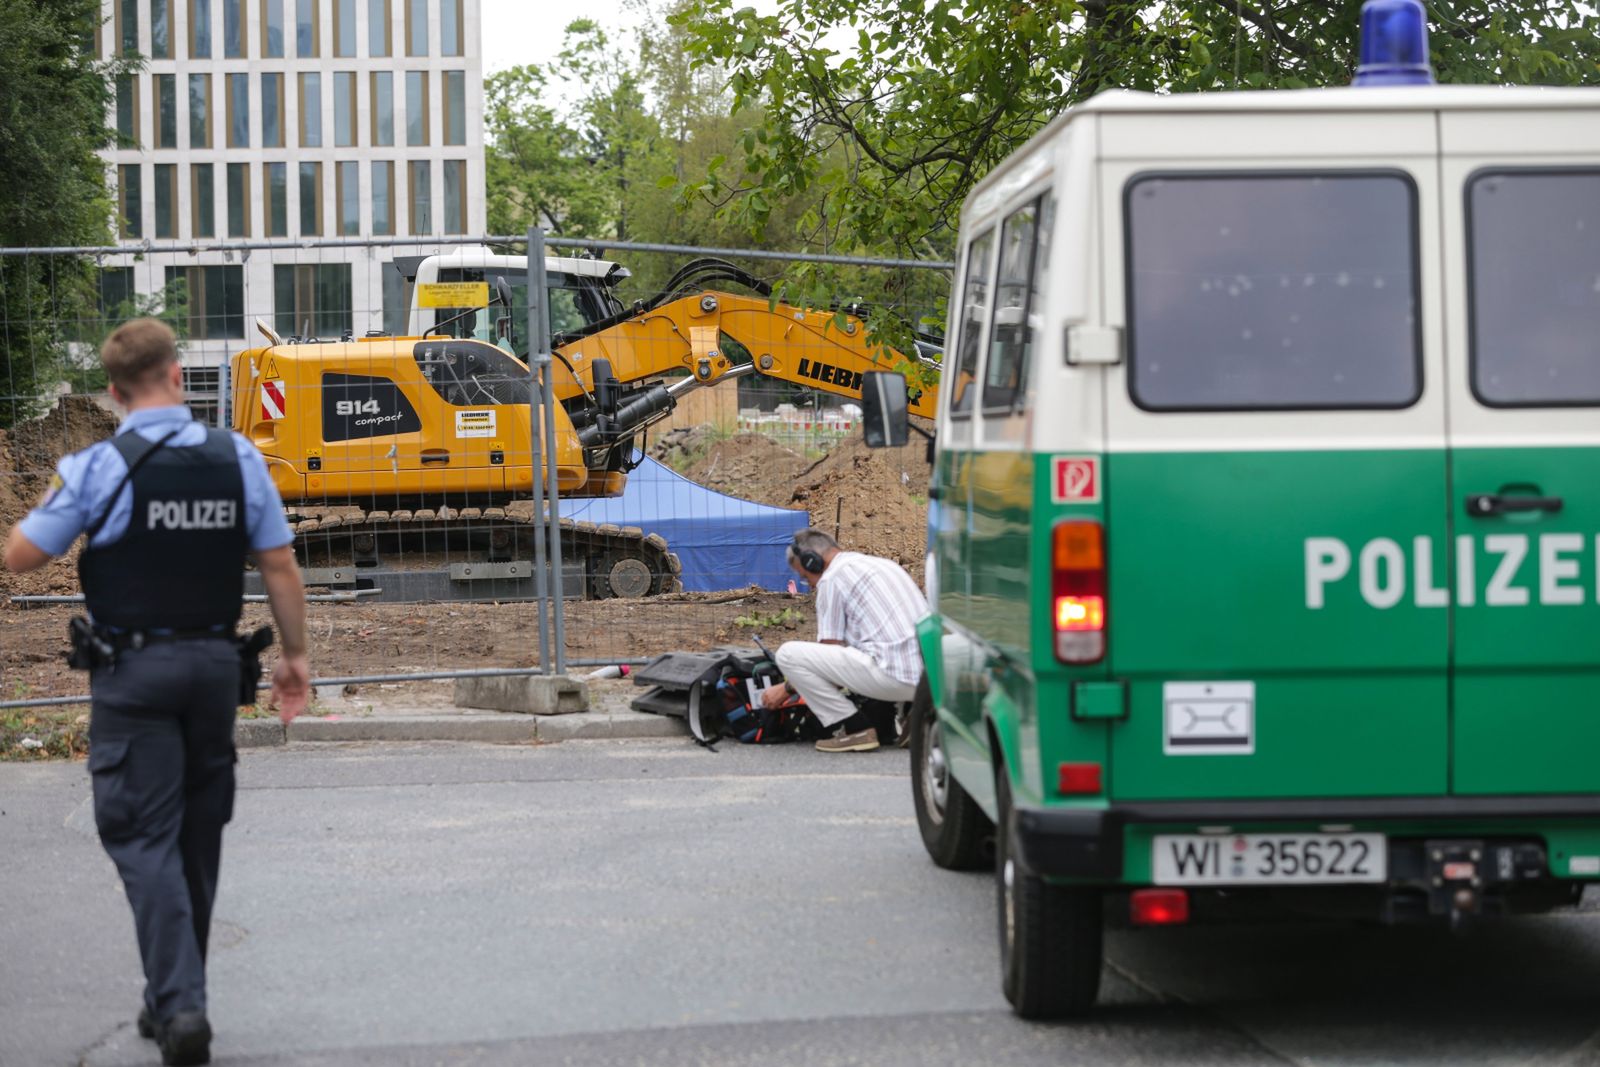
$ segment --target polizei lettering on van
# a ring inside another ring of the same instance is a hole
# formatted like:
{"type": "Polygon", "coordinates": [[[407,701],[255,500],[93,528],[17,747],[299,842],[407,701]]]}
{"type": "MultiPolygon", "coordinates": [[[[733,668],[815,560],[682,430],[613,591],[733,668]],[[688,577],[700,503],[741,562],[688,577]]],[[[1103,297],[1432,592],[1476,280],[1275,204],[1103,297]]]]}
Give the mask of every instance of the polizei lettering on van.
{"type": "Polygon", "coordinates": [[[1511,607],[1531,605],[1578,606],[1600,598],[1600,537],[1574,533],[1519,534],[1501,533],[1478,538],[1465,534],[1455,538],[1455,591],[1436,580],[1434,538],[1418,535],[1407,545],[1390,538],[1374,538],[1355,551],[1340,538],[1312,537],[1304,541],[1305,602],[1309,610],[1325,608],[1328,588],[1353,579],[1364,602],[1377,609],[1389,609],[1407,600],[1417,607],[1475,606],[1478,602],[1481,575],[1487,579],[1481,600],[1486,607],[1511,607]],[[1533,565],[1532,577],[1521,575],[1525,563],[1533,565]]]}
{"type": "Polygon", "coordinates": [[[233,529],[237,524],[237,501],[229,499],[211,499],[207,500],[149,501],[147,519],[147,529],[190,530],[233,529]]]}
{"type": "Polygon", "coordinates": [[[863,379],[863,372],[853,372],[844,368],[803,357],[799,364],[799,374],[822,382],[850,388],[859,393],[862,387],[863,379]]]}

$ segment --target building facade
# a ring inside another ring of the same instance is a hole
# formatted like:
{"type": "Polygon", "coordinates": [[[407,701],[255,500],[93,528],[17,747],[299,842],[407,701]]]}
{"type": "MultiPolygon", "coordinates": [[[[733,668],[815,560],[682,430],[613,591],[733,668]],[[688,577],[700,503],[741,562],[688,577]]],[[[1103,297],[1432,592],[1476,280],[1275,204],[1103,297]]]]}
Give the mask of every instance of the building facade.
{"type": "Polygon", "coordinates": [[[121,242],[146,254],[108,257],[102,263],[102,303],[109,311],[137,295],[180,292],[186,301],[185,373],[192,404],[204,415],[220,397],[221,365],[238,349],[260,342],[254,321],[260,317],[281,335],[330,338],[401,327],[406,292],[393,258],[427,252],[418,246],[382,247],[387,237],[483,234],[486,226],[480,0],[104,0],[99,52],[104,57],[134,52],[146,58],[141,71],[118,80],[114,117],[121,144],[105,153],[116,192],[121,242]],[[304,247],[309,240],[371,238],[379,247],[304,247]],[[264,242],[279,246],[253,249],[211,247],[264,242]]]}

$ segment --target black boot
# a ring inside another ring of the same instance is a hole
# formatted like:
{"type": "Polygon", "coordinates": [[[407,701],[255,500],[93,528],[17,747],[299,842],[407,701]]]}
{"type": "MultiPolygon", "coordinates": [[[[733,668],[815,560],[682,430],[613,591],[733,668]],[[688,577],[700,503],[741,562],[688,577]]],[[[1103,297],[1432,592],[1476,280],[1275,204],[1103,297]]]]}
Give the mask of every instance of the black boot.
{"type": "Polygon", "coordinates": [[[188,1067],[210,1063],[209,1045],[212,1034],[205,1013],[198,1011],[180,1011],[161,1028],[159,1040],[163,1064],[169,1067],[188,1067]]]}

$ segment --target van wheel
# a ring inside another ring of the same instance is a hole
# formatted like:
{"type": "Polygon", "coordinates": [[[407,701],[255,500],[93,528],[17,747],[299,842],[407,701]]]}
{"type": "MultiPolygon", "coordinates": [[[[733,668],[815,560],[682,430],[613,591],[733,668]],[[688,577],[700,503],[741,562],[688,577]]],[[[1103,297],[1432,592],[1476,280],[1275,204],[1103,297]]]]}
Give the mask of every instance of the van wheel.
{"type": "Polygon", "coordinates": [[[1003,765],[998,771],[996,784],[998,817],[996,854],[1000,949],[1004,994],[1018,1016],[1029,1019],[1051,1019],[1086,1013],[1097,1000],[1102,969],[1103,929],[1101,893],[1095,889],[1053,885],[1026,871],[1015,861],[1009,779],[1003,765]]]}
{"type": "Polygon", "coordinates": [[[920,833],[926,849],[935,863],[944,869],[969,870],[982,868],[986,859],[986,839],[992,828],[982,810],[956,780],[950,768],[942,727],[932,702],[930,685],[925,672],[916,690],[908,720],[914,806],[920,833]]]}

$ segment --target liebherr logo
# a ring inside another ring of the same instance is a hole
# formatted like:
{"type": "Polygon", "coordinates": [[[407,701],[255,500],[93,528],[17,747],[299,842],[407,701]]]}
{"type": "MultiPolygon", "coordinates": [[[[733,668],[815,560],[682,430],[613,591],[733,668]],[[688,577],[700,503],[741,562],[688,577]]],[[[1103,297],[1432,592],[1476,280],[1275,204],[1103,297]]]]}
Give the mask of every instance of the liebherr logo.
{"type": "Polygon", "coordinates": [[[1502,533],[1478,538],[1466,534],[1455,538],[1454,589],[1445,582],[1447,567],[1430,536],[1415,536],[1408,547],[1389,537],[1370,540],[1356,552],[1340,538],[1310,537],[1304,541],[1305,604],[1309,610],[1324,609],[1330,591],[1353,577],[1362,600],[1380,610],[1393,608],[1409,597],[1415,607],[1476,606],[1481,592],[1484,607],[1547,606],[1579,606],[1600,599],[1600,536],[1575,533],[1519,534],[1502,533]]]}
{"type": "Polygon", "coordinates": [[[802,358],[798,369],[801,376],[851,389],[859,393],[863,383],[863,372],[855,372],[829,364],[802,358]]]}

